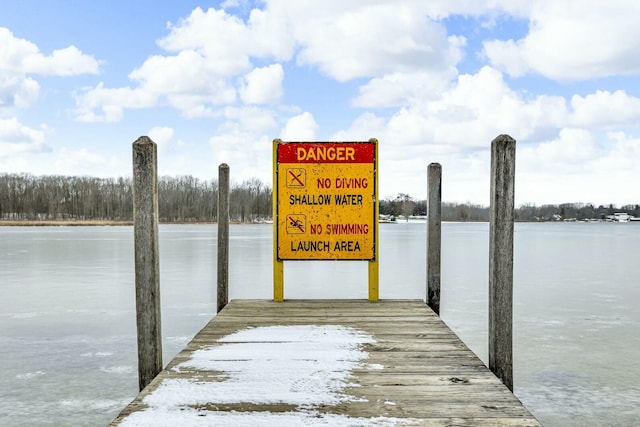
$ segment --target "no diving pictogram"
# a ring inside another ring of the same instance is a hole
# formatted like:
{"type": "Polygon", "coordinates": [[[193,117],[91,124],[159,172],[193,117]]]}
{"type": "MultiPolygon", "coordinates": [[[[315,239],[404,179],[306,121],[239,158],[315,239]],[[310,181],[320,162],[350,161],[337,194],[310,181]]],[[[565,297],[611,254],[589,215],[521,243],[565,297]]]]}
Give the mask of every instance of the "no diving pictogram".
{"type": "Polygon", "coordinates": [[[287,187],[294,188],[304,188],[306,185],[306,170],[303,168],[291,168],[287,170],[287,176],[286,180],[287,184],[287,187]]]}

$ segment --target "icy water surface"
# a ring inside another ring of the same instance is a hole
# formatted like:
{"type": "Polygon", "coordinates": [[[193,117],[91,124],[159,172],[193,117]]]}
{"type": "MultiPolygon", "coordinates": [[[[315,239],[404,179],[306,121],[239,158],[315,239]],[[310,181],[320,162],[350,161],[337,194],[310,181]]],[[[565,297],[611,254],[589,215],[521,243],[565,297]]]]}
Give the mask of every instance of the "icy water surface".
{"type": "MultiPolygon", "coordinates": [[[[133,264],[133,231],[131,227],[0,227],[0,426],[106,426],[137,393],[137,369],[133,264]]],[[[516,394],[545,426],[622,426],[636,424],[640,418],[640,368],[636,365],[640,347],[640,311],[633,308],[640,300],[639,224],[571,223],[515,224],[514,365],[516,394]]],[[[164,362],[168,362],[214,314],[216,305],[216,227],[207,225],[160,226],[161,288],[164,362]]],[[[442,317],[483,360],[487,360],[488,223],[444,223],[442,230],[442,317]]],[[[380,298],[425,298],[426,224],[412,222],[380,225],[380,298]]],[[[231,225],[230,298],[270,298],[272,294],[272,230],[270,225],[231,225]]],[[[367,265],[362,262],[285,262],[285,298],[367,298],[367,265]]]]}

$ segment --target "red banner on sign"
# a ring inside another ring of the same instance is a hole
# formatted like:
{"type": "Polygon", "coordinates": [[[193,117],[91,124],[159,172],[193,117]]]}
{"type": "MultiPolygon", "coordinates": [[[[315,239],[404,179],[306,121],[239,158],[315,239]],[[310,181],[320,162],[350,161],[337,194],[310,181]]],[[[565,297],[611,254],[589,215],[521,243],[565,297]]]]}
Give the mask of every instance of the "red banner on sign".
{"type": "Polygon", "coordinates": [[[375,149],[374,144],[368,143],[283,143],[278,146],[278,151],[277,155],[279,163],[374,163],[374,157],[375,149]]]}

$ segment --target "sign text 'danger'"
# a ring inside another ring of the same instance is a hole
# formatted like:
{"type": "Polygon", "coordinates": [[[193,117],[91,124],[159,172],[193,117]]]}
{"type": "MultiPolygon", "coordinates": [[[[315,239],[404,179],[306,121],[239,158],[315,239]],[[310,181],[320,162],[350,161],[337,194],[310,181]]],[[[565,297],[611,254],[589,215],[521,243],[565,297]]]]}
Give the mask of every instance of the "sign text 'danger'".
{"type": "Polygon", "coordinates": [[[351,147],[337,147],[333,146],[325,147],[310,147],[306,148],[301,146],[296,149],[296,156],[298,161],[326,161],[351,162],[355,160],[355,148],[351,147]]]}
{"type": "Polygon", "coordinates": [[[278,163],[373,163],[375,157],[373,144],[365,143],[284,143],[278,147],[277,158],[278,163]]]}

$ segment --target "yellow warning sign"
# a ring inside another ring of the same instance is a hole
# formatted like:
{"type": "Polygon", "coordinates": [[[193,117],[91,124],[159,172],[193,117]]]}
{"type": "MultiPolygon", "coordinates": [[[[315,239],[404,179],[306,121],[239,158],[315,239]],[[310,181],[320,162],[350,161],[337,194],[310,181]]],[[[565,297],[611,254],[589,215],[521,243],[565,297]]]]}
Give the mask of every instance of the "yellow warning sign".
{"type": "Polygon", "coordinates": [[[275,146],[276,152],[275,158],[277,210],[275,219],[277,230],[277,258],[284,260],[371,260],[375,259],[377,196],[375,140],[367,142],[322,142],[304,143],[279,141],[275,146]]]}

